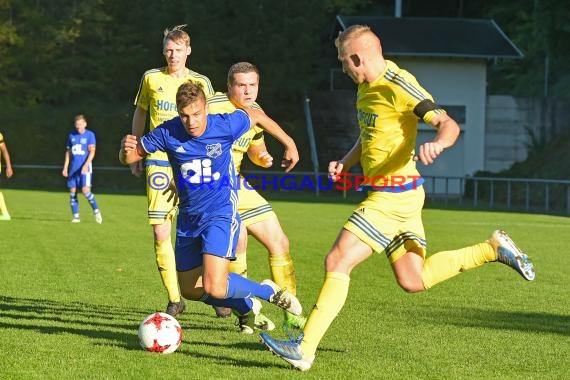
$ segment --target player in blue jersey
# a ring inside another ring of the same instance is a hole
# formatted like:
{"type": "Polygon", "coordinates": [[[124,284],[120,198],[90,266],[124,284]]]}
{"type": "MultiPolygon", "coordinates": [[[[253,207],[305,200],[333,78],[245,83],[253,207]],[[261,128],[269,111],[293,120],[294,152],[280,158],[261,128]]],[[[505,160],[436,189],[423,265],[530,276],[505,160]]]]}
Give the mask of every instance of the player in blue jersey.
{"type": "MultiPolygon", "coordinates": [[[[207,96],[212,95],[214,91],[209,79],[205,76],[187,68],[186,64],[192,50],[190,37],[184,29],[187,25],[178,25],[164,31],[162,50],[166,63],[164,67],[152,69],[145,72],[141,80],[135,101],[136,108],[133,115],[131,133],[136,136],[143,136],[148,118],[149,130],[153,130],[160,124],[177,116],[175,100],[176,91],[180,85],[189,80],[202,85],[207,96]]],[[[171,228],[172,220],[176,214],[176,202],[172,202],[162,192],[173,177],[165,152],[156,152],[146,157],[144,170],[141,162],[131,166],[132,173],[136,176],[140,176],[144,171],[147,179],[148,221],[152,227],[154,240],[154,250],[157,267],[168,298],[166,313],[175,316],[183,312],[185,308],[184,300],[180,296],[173,248],[171,238],[171,228]]]]}
{"type": "Polygon", "coordinates": [[[179,285],[184,298],[216,306],[230,307],[239,315],[260,314],[261,303],[253,297],[264,299],[296,315],[300,315],[303,309],[296,297],[270,280],[257,283],[229,271],[229,261],[235,259],[235,247],[239,233],[239,217],[237,213],[237,178],[231,155],[233,142],[254,125],[259,125],[277,138],[286,147],[282,164],[288,172],[295,166],[299,158],[295,143],[277,124],[261,111],[252,109],[237,110],[229,114],[208,115],[205,95],[201,86],[188,81],[180,86],[176,95],[176,103],[179,116],[162,124],[138,140],[136,136],[128,135],[123,139],[119,156],[122,164],[132,164],[157,151],[165,151],[173,169],[179,199],[175,253],[179,285]]]}
{"type": "MultiPolygon", "coordinates": [[[[11,161],[7,146],[4,139],[2,133],[0,133],[0,175],[2,170],[1,162],[3,157],[5,161],[6,169],[6,177],[11,178],[13,174],[13,170],[11,165],[11,161]]],[[[11,220],[11,217],[7,209],[4,198],[2,192],[0,192],[0,220],[11,220]]]]}
{"type": "Polygon", "coordinates": [[[97,223],[101,224],[103,219],[94,195],[91,191],[92,183],[92,162],[95,156],[96,146],[96,138],[94,132],[87,129],[87,121],[84,115],[80,114],[74,117],[75,131],[69,134],[62,173],[63,176],[68,178],[67,183],[70,193],[70,204],[73,217],[71,222],[76,223],[80,223],[79,206],[77,196],[77,188],[80,188],[86,198],[91,206],[97,223]]]}

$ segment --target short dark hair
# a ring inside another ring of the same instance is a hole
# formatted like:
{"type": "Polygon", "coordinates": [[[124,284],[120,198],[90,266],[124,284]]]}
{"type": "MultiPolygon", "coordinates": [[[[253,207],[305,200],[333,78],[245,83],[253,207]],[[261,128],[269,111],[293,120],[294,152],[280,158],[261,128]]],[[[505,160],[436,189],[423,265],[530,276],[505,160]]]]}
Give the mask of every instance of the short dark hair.
{"type": "Polygon", "coordinates": [[[180,86],[177,91],[176,98],[176,103],[178,110],[180,110],[185,107],[189,104],[193,103],[201,99],[205,104],[206,100],[204,91],[201,83],[196,83],[191,81],[187,81],[180,86]]]}
{"type": "Polygon", "coordinates": [[[229,69],[227,78],[228,84],[232,85],[234,82],[234,75],[238,73],[246,73],[255,72],[259,79],[259,71],[257,67],[253,64],[248,62],[240,62],[233,64],[229,69]]]}

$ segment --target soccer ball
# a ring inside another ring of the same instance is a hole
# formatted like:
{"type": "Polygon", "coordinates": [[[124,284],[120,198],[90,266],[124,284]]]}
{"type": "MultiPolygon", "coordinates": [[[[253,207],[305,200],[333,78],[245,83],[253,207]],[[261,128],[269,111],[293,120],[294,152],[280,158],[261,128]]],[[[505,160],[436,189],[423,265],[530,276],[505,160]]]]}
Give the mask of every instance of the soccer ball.
{"type": "Polygon", "coordinates": [[[182,330],[180,325],[176,319],[168,314],[160,312],[157,312],[146,317],[141,323],[138,330],[138,336],[142,347],[148,351],[163,354],[168,354],[177,350],[181,343],[182,339],[182,330]]]}

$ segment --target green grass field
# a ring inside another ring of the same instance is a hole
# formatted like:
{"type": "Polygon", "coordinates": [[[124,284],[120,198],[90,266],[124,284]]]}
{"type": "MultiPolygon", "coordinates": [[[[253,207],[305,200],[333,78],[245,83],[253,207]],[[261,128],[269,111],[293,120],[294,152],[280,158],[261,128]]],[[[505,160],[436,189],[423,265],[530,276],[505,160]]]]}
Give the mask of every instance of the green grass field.
{"type": "MultiPolygon", "coordinates": [[[[164,310],[166,298],[154,263],[151,228],[146,224],[146,200],[144,196],[95,194],[103,211],[104,224],[96,225],[84,198],[79,198],[83,223],[71,225],[67,192],[3,190],[13,221],[0,223],[0,335],[2,342],[0,369],[1,379],[179,379],[227,378],[232,379],[324,379],[383,378],[387,379],[496,378],[555,379],[567,377],[570,372],[570,307],[568,286],[570,259],[562,242],[570,230],[570,219],[552,216],[430,209],[423,212],[430,253],[483,241],[494,228],[503,227],[537,264],[537,279],[529,284],[508,267],[495,263],[463,274],[422,294],[406,294],[396,285],[386,258],[377,255],[354,270],[348,301],[323,340],[312,370],[304,374],[290,370],[287,365],[264,349],[257,336],[238,335],[234,319],[216,319],[210,306],[193,302],[179,319],[184,331],[183,343],[175,354],[160,356],[142,351],[137,338],[138,323],[149,313],[164,310]]],[[[323,280],[323,258],[354,205],[317,202],[272,202],[291,241],[297,272],[299,298],[308,312],[315,300],[323,280]]],[[[259,281],[269,276],[266,252],[256,243],[250,240],[249,259],[250,278],[259,281]]],[[[265,304],[264,312],[280,323],[281,312],[272,305],[265,304]]]]}

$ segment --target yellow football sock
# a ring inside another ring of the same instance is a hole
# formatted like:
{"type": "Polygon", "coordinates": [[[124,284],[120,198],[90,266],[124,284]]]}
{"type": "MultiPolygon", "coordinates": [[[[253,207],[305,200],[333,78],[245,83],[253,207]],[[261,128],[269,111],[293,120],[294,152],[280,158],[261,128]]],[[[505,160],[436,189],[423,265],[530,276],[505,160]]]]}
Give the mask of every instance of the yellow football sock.
{"type": "Polygon", "coordinates": [[[0,214],[2,215],[9,216],[9,212],[8,212],[2,192],[0,192],[0,214]]]}
{"type": "Polygon", "coordinates": [[[168,240],[155,241],[155,252],[158,269],[164,286],[167,290],[169,301],[174,302],[180,302],[180,291],[179,291],[177,274],[175,260],[174,251],[171,240],[167,239],[168,240]]]}
{"type": "Polygon", "coordinates": [[[488,243],[482,243],[452,251],[442,251],[430,256],[426,259],[423,267],[422,276],[423,283],[426,289],[428,289],[435,285],[467,270],[481,266],[486,263],[497,260],[497,255],[492,246],[488,243]]]}
{"type": "Polygon", "coordinates": [[[305,356],[310,356],[315,354],[318,345],[331,324],[342,308],[347,298],[350,281],[349,275],[343,273],[333,272],[327,272],[324,283],[316,303],[313,307],[304,329],[304,337],[301,343],[301,350],[305,356]]]}
{"type": "Polygon", "coordinates": [[[230,262],[229,269],[230,272],[239,274],[240,275],[247,278],[247,254],[248,253],[244,252],[242,253],[236,254],[236,260],[230,262]]]}
{"type": "Polygon", "coordinates": [[[269,261],[272,278],[274,282],[282,288],[286,290],[296,296],[296,278],[295,271],[293,263],[292,258],[289,252],[286,252],[281,254],[269,256],[269,261]]]}

